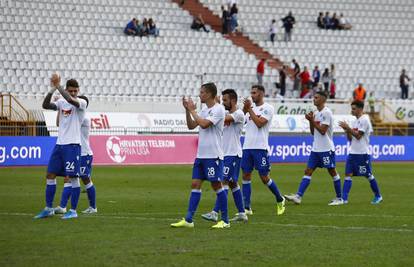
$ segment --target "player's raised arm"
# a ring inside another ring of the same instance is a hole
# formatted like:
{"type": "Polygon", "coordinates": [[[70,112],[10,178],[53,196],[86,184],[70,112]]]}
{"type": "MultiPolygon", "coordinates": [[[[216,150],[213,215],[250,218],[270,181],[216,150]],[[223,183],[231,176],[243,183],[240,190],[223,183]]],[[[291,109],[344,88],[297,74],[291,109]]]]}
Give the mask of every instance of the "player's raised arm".
{"type": "Polygon", "coordinates": [[[52,103],[51,101],[53,94],[56,90],[57,89],[54,85],[56,80],[58,76],[55,74],[53,74],[51,80],[51,88],[47,95],[46,96],[42,104],[42,106],[44,109],[53,110],[57,110],[57,108],[56,104],[52,103]]]}
{"type": "Polygon", "coordinates": [[[314,121],[314,115],[312,111],[308,113],[305,116],[305,118],[309,121],[310,131],[311,134],[314,135],[314,124],[310,122],[313,121],[314,121]]]}
{"type": "Polygon", "coordinates": [[[352,137],[354,137],[358,140],[359,140],[363,137],[364,133],[363,131],[357,130],[352,129],[345,121],[343,121],[339,123],[339,125],[342,129],[343,128],[347,135],[347,138],[350,142],[352,139],[352,137]]]}
{"type": "Polygon", "coordinates": [[[194,120],[192,117],[189,109],[188,106],[189,101],[187,100],[186,99],[184,95],[182,99],[183,107],[185,108],[186,114],[186,121],[188,129],[191,129],[189,130],[195,129],[198,125],[194,120]]]}
{"type": "Polygon", "coordinates": [[[196,109],[195,103],[191,100],[193,99],[189,99],[188,102],[188,109],[190,113],[196,124],[200,126],[203,129],[205,129],[213,125],[213,122],[207,119],[202,118],[197,114],[196,109]]]}
{"type": "Polygon", "coordinates": [[[268,121],[266,118],[262,117],[260,117],[253,111],[251,102],[249,99],[245,99],[243,103],[244,103],[243,111],[246,113],[249,113],[251,119],[259,129],[266,125],[268,121]]]}
{"type": "Polygon", "coordinates": [[[53,87],[55,87],[66,101],[74,106],[78,108],[81,106],[79,101],[76,97],[72,97],[70,93],[69,94],[69,90],[73,90],[71,89],[76,88],[76,90],[79,90],[79,87],[69,86],[65,89],[64,88],[60,83],[61,81],[60,76],[56,74],[55,73],[52,77],[51,82],[53,87]]]}

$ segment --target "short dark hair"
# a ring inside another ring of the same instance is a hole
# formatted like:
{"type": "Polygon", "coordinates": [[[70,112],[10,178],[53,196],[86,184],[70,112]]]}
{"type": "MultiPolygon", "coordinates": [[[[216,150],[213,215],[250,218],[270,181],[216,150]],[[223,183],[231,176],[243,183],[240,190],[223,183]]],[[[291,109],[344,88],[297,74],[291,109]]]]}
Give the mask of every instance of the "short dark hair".
{"type": "Polygon", "coordinates": [[[231,100],[236,100],[237,103],[238,97],[238,96],[235,90],[233,89],[227,89],[223,91],[222,90],[222,94],[223,96],[227,94],[227,96],[228,94],[231,100]]]}
{"type": "Polygon", "coordinates": [[[217,95],[217,88],[215,84],[213,83],[206,83],[202,85],[203,88],[213,96],[211,97],[216,97],[217,95]]]}
{"type": "Polygon", "coordinates": [[[251,88],[251,89],[256,88],[258,90],[263,92],[264,93],[265,93],[265,89],[262,85],[256,84],[257,85],[253,85],[251,88]]]}
{"type": "Polygon", "coordinates": [[[87,108],[89,104],[89,102],[88,98],[84,95],[79,96],[77,97],[83,99],[87,102],[87,108]]]}
{"type": "Polygon", "coordinates": [[[353,101],[351,104],[351,106],[354,105],[358,108],[359,108],[363,109],[364,107],[364,102],[357,100],[353,101]]]}
{"type": "Polygon", "coordinates": [[[71,79],[67,81],[66,84],[66,88],[71,87],[79,88],[79,86],[78,82],[74,79],[71,79]]]}
{"type": "Polygon", "coordinates": [[[315,93],[321,96],[325,97],[326,100],[328,97],[326,92],[324,91],[318,91],[315,93]]]}

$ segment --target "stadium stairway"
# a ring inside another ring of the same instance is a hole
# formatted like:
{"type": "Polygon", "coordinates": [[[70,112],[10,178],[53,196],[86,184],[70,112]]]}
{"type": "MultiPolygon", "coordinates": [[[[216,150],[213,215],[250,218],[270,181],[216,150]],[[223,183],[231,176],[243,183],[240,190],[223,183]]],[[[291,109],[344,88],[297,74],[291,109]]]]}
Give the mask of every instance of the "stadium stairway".
{"type": "MultiPolygon", "coordinates": [[[[269,67],[279,70],[284,63],[278,58],[266,51],[251,39],[247,36],[241,32],[237,32],[234,34],[223,35],[223,37],[230,40],[234,44],[244,49],[248,53],[254,55],[258,60],[263,58],[267,59],[267,63],[269,67]]],[[[220,17],[212,12],[209,8],[203,5],[200,1],[196,0],[170,0],[173,2],[178,4],[182,9],[187,10],[194,18],[200,14],[201,14],[205,23],[211,27],[215,31],[221,33],[222,31],[222,21],[220,17]]],[[[289,74],[293,73],[291,69],[289,69],[289,74]]]]}

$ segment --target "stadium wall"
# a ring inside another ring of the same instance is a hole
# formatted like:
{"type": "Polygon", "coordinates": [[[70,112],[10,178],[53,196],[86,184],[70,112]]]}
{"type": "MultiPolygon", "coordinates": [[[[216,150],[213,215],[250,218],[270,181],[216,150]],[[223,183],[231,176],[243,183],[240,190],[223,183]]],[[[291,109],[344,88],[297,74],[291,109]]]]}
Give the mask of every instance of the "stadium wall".
{"type": "MultiPolygon", "coordinates": [[[[152,164],[192,164],[195,157],[198,137],[194,135],[136,135],[132,136],[124,135],[103,135],[99,136],[91,136],[90,140],[94,155],[94,165],[129,165],[152,164]]],[[[0,167],[11,166],[32,166],[47,165],[49,157],[56,142],[56,137],[0,137],[0,167]]],[[[375,161],[414,161],[414,136],[372,136],[370,149],[372,158],[375,161]]],[[[306,162],[311,149],[312,138],[307,136],[271,136],[269,140],[270,148],[270,159],[272,163],[295,163],[306,162]]],[[[337,162],[344,162],[349,149],[349,144],[344,136],[334,136],[337,162]]]]}

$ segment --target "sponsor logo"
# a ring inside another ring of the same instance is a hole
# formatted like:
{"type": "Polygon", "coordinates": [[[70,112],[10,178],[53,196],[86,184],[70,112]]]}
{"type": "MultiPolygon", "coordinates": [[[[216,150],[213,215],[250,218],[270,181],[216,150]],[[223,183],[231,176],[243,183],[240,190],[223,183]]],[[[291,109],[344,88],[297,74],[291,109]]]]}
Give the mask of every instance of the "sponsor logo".
{"type": "Polygon", "coordinates": [[[70,116],[72,112],[72,109],[67,110],[63,109],[62,110],[62,115],[65,117],[70,116]]]}
{"type": "Polygon", "coordinates": [[[398,107],[395,113],[395,117],[399,120],[405,120],[403,119],[408,118],[410,119],[414,117],[414,110],[408,110],[404,107],[398,107]]]}
{"type": "Polygon", "coordinates": [[[120,144],[121,139],[119,137],[115,136],[110,136],[106,142],[106,148],[108,156],[115,162],[117,163],[121,163],[126,160],[126,156],[123,152],[121,148],[121,142],[120,144]]]}
{"type": "Polygon", "coordinates": [[[91,117],[90,122],[91,120],[91,129],[109,129],[111,128],[109,122],[107,115],[103,114],[100,114],[99,117],[91,117]]]}
{"type": "Polygon", "coordinates": [[[292,131],[296,129],[296,122],[295,118],[291,117],[288,117],[286,120],[287,126],[288,124],[288,128],[291,132],[292,131]]]}
{"type": "Polygon", "coordinates": [[[311,111],[312,110],[310,106],[309,107],[297,106],[293,107],[285,105],[282,105],[277,109],[276,114],[285,115],[299,115],[303,114],[304,115],[311,111]]]}

